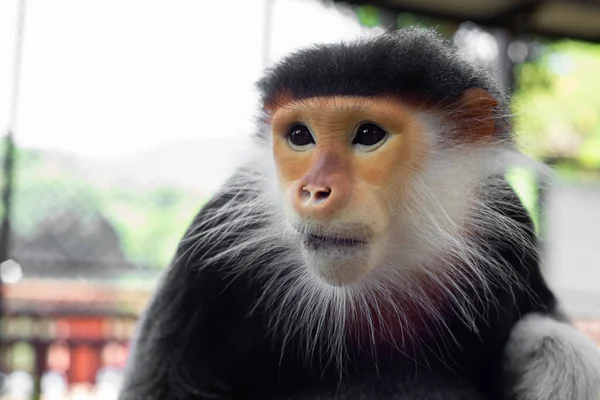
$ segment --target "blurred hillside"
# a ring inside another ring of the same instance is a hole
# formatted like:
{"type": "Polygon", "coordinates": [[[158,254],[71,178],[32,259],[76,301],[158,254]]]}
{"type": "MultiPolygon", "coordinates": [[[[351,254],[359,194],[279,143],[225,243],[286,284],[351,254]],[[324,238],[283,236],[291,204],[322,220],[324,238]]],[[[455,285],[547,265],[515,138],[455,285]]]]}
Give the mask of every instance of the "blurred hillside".
{"type": "MultiPolygon", "coordinates": [[[[93,239],[94,226],[105,224],[115,231],[115,246],[120,247],[127,263],[144,268],[161,268],[167,265],[175,250],[175,246],[196,212],[214,189],[231,172],[231,157],[215,159],[215,146],[227,146],[234,152],[236,145],[225,140],[210,140],[173,142],[156,149],[118,157],[98,159],[78,155],[38,149],[16,149],[17,169],[13,201],[12,226],[15,236],[15,253],[30,260],[34,256],[48,263],[52,257],[59,257],[54,263],[64,264],[71,257],[74,263],[84,263],[82,256],[86,254],[92,259],[106,253],[98,239],[93,239]],[[92,241],[87,250],[84,244],[86,235],[92,241]],[[51,253],[42,249],[55,247],[51,253]]],[[[114,265],[118,269],[125,265],[114,265]]],[[[109,262],[117,263],[116,258],[109,262]]]]}

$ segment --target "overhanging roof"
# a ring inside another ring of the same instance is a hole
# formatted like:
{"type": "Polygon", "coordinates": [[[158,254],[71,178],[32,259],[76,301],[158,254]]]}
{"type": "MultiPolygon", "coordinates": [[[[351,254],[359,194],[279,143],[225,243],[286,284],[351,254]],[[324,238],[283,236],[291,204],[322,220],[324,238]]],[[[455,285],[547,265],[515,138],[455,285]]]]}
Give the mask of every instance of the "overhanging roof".
{"type": "Polygon", "coordinates": [[[428,16],[447,19],[459,22],[470,21],[481,25],[506,28],[516,33],[535,34],[555,38],[570,38],[596,42],[600,42],[600,0],[334,0],[334,2],[355,5],[372,5],[385,8],[393,12],[411,12],[428,16]]]}

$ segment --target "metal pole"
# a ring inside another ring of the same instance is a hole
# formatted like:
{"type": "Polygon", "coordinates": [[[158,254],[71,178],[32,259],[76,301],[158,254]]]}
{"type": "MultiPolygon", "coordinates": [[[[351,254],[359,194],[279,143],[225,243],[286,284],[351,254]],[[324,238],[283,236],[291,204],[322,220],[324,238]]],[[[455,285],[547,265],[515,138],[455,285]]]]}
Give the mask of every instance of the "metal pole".
{"type": "Polygon", "coordinates": [[[263,70],[269,66],[270,58],[272,27],[272,21],[274,5],[276,0],[265,0],[265,6],[263,30],[263,39],[262,58],[263,70]]]}
{"type": "Polygon", "coordinates": [[[514,77],[515,64],[508,55],[508,49],[513,40],[513,35],[507,29],[500,28],[491,30],[497,42],[499,52],[498,63],[498,78],[507,89],[511,96],[515,89],[515,75],[514,77]]]}
{"type": "Polygon", "coordinates": [[[20,82],[24,26],[26,1],[20,0],[18,12],[17,29],[13,69],[12,89],[11,98],[9,119],[5,137],[5,154],[3,166],[4,184],[2,195],[2,200],[4,207],[4,213],[0,228],[0,263],[8,260],[10,253],[10,224],[11,202],[13,185],[14,157],[14,134],[16,127],[20,82]]]}
{"type": "MultiPolygon", "coordinates": [[[[13,130],[8,130],[5,140],[3,169],[4,181],[4,186],[2,190],[2,201],[4,212],[0,227],[0,262],[4,262],[8,260],[10,256],[10,219],[14,169],[14,147],[13,130]]],[[[0,316],[2,312],[2,292],[0,289],[0,316]]],[[[0,285],[2,285],[2,279],[0,279],[0,285]]]]}
{"type": "MultiPolygon", "coordinates": [[[[0,226],[0,264],[6,261],[10,258],[11,228],[10,220],[11,214],[11,204],[13,187],[14,167],[15,151],[14,138],[16,125],[20,82],[24,29],[26,2],[25,0],[19,0],[17,20],[17,30],[15,38],[13,67],[12,88],[9,118],[8,125],[6,129],[4,162],[3,163],[3,170],[4,184],[1,197],[4,208],[4,214],[0,226]]],[[[3,324],[4,309],[2,279],[0,275],[0,324],[3,324]]],[[[3,347],[0,341],[0,359],[5,359],[2,357],[3,347]]],[[[1,381],[0,385],[4,385],[1,381]]]]}

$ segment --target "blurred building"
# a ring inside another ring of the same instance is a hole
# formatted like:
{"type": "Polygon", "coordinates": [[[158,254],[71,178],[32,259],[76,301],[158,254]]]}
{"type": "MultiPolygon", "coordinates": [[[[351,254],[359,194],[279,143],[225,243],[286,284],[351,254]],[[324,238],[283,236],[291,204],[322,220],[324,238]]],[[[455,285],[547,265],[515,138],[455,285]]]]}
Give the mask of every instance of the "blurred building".
{"type": "Polygon", "coordinates": [[[123,257],[118,236],[110,224],[101,217],[83,220],[73,216],[60,215],[40,225],[33,236],[26,240],[13,235],[13,259],[2,263],[0,271],[4,282],[2,294],[4,303],[2,330],[3,346],[0,362],[0,371],[7,375],[10,392],[27,391],[26,377],[28,373],[43,393],[65,386],[65,390],[76,385],[85,384],[95,386],[119,376],[125,364],[136,320],[151,292],[151,285],[141,285],[135,281],[119,282],[119,278],[137,269],[123,257]]]}

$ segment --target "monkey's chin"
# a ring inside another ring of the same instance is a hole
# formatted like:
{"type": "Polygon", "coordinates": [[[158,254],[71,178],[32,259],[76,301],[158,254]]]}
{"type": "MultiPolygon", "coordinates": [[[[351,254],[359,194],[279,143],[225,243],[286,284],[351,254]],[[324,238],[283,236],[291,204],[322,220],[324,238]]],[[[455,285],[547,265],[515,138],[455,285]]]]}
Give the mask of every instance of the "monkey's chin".
{"type": "Polygon", "coordinates": [[[302,252],[308,267],[317,277],[326,283],[335,286],[345,286],[355,284],[361,281],[374,267],[374,261],[372,255],[372,249],[370,244],[365,242],[348,240],[344,241],[335,241],[338,243],[316,243],[313,241],[304,239],[302,247],[302,252]]]}

